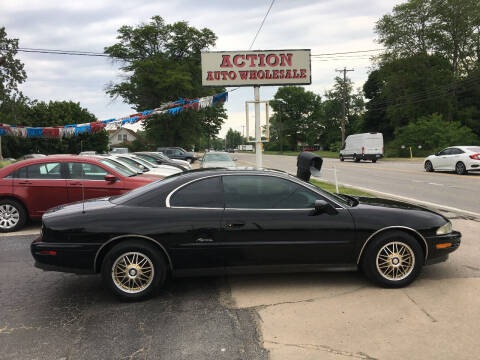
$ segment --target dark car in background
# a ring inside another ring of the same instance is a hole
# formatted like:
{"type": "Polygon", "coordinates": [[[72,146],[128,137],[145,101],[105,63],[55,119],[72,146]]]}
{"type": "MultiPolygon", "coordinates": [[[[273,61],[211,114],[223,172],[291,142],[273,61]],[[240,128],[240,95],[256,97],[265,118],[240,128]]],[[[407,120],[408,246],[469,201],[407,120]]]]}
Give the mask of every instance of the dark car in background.
{"type": "Polygon", "coordinates": [[[161,165],[167,165],[175,167],[180,169],[183,171],[187,170],[182,166],[182,165],[170,159],[161,153],[151,152],[137,152],[133,154],[141,158],[154,164],[161,165]]]}
{"type": "Polygon", "coordinates": [[[188,152],[182,148],[178,147],[161,147],[156,149],[158,150],[156,151],[161,152],[167,156],[172,159],[177,159],[186,161],[190,163],[193,163],[196,159],[194,153],[190,152],[188,152]]]}
{"type": "Polygon", "coordinates": [[[43,269],[79,273],[101,273],[105,284],[115,294],[124,299],[140,299],[152,294],[162,286],[168,274],[175,276],[242,273],[353,270],[361,268],[368,278],[383,287],[401,287],[410,284],[419,274],[423,265],[444,261],[460,244],[460,233],[453,231],[449,220],[437,213],[414,205],[384,199],[355,197],[333,194],[283,172],[267,170],[253,170],[201,169],[177,174],[117,197],[93,200],[83,204],[73,204],[51,210],[43,216],[42,236],[31,244],[31,250],[36,266],[43,269]]]}
{"type": "Polygon", "coordinates": [[[16,231],[23,227],[28,219],[39,219],[46,210],[56,206],[82,200],[108,196],[119,195],[159,179],[158,177],[140,176],[125,167],[106,159],[83,156],[67,156],[57,155],[20,161],[0,169],[0,232],[7,232],[16,231]]]}

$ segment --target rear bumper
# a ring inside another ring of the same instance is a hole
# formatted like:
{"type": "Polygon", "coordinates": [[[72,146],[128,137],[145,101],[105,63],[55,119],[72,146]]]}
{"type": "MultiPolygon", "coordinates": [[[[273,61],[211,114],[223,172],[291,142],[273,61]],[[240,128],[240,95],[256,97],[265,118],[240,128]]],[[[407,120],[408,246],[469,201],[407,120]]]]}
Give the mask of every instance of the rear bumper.
{"type": "Polygon", "coordinates": [[[429,245],[429,255],[426,264],[430,265],[445,261],[448,259],[448,255],[459,248],[461,241],[461,233],[457,231],[453,231],[449,234],[430,237],[426,238],[429,245]]]}
{"type": "Polygon", "coordinates": [[[383,154],[362,154],[361,159],[364,160],[375,160],[380,159],[384,157],[383,154]]]}
{"type": "Polygon", "coordinates": [[[81,274],[94,272],[93,267],[94,260],[96,253],[100,246],[100,244],[79,244],[57,243],[50,243],[35,241],[31,245],[31,253],[35,261],[35,267],[48,271],[57,271],[81,274]]]}

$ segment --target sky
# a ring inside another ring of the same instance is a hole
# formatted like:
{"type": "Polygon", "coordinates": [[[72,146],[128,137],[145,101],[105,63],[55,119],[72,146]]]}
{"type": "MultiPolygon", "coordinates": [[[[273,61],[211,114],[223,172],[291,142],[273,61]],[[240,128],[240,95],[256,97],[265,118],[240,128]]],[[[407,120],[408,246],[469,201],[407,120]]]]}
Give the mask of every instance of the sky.
{"type": "MultiPolygon", "coordinates": [[[[124,25],[135,26],[149,21],[152,16],[159,15],[168,23],[187,21],[191,26],[211,29],[218,37],[216,47],[209,50],[219,51],[248,49],[272,0],[221,1],[217,0],[177,0],[173,1],[155,0],[0,0],[0,26],[5,26],[8,38],[19,38],[19,47],[103,52],[104,47],[116,43],[117,29],[124,25]]],[[[374,25],[380,17],[392,11],[393,6],[404,1],[391,0],[276,0],[252,49],[311,49],[311,54],[320,54],[375,49],[382,48],[375,40],[374,25]]],[[[120,98],[112,99],[104,91],[109,83],[121,81],[122,75],[119,65],[107,58],[96,57],[19,53],[18,57],[24,63],[28,78],[20,87],[22,92],[30,98],[46,101],[54,100],[72,100],[96,115],[100,120],[121,117],[136,112],[120,98]]],[[[333,86],[336,70],[345,66],[356,71],[347,73],[357,87],[361,87],[373,65],[367,55],[344,55],[335,57],[324,57],[322,61],[312,59],[312,84],[304,87],[320,95],[333,86]]],[[[243,133],[245,122],[245,101],[253,100],[253,87],[244,87],[230,93],[226,106],[228,117],[218,137],[223,137],[230,127],[243,133]]],[[[271,100],[278,87],[260,87],[261,100],[271,100]]]]}

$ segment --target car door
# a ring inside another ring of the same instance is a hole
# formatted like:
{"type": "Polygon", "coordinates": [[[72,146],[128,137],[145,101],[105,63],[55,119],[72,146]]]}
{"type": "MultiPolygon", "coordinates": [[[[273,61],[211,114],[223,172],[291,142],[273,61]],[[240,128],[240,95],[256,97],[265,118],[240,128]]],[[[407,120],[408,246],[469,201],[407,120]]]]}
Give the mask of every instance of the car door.
{"type": "Polygon", "coordinates": [[[175,269],[190,270],[199,268],[223,271],[224,266],[224,259],[219,247],[221,243],[221,220],[223,212],[223,192],[219,176],[196,180],[186,184],[171,193],[167,199],[171,219],[175,220],[170,224],[169,239],[171,257],[175,260],[175,269]]]}
{"type": "Polygon", "coordinates": [[[15,172],[13,182],[13,193],[20,198],[26,205],[30,216],[36,218],[40,217],[47,210],[51,208],[68,202],[67,187],[65,177],[62,172],[61,162],[43,162],[22,167],[15,172]]]}
{"type": "Polygon", "coordinates": [[[449,164],[450,148],[446,148],[439,152],[434,158],[432,163],[435,170],[448,170],[449,164]]]}
{"type": "Polygon", "coordinates": [[[66,162],[67,174],[68,178],[67,182],[69,202],[82,201],[80,200],[87,199],[96,198],[117,195],[122,193],[122,188],[120,180],[114,183],[105,180],[105,175],[116,175],[100,166],[89,162],[66,162]]]}
{"type": "Polygon", "coordinates": [[[464,151],[458,148],[451,148],[450,151],[450,153],[448,157],[448,169],[446,170],[451,170],[451,171],[455,170],[457,162],[462,161],[462,154],[464,154],[464,151]]]}
{"type": "Polygon", "coordinates": [[[354,222],[348,210],[299,183],[280,177],[261,175],[229,175],[222,178],[224,190],[225,210],[222,222],[224,233],[223,247],[227,266],[269,266],[323,264],[350,264],[354,262],[354,222]],[[325,200],[333,205],[337,211],[336,215],[315,214],[314,209],[315,200],[325,200]]]}

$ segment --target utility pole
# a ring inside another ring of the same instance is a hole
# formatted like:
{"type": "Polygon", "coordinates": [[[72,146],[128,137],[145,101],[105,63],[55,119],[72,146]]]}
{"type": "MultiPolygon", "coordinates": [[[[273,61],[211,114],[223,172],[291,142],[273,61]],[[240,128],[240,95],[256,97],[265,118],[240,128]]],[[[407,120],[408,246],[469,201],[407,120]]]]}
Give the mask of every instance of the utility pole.
{"type": "Polygon", "coordinates": [[[245,125],[242,125],[242,144],[246,143],[245,142],[245,125]]]}
{"type": "Polygon", "coordinates": [[[345,141],[345,125],[347,120],[346,107],[346,89],[347,91],[346,82],[346,76],[347,72],[352,72],[355,70],[353,69],[347,69],[345,66],[344,69],[335,69],[336,72],[343,72],[343,108],[341,124],[341,133],[342,139],[341,144],[342,148],[343,148],[345,141]]]}

